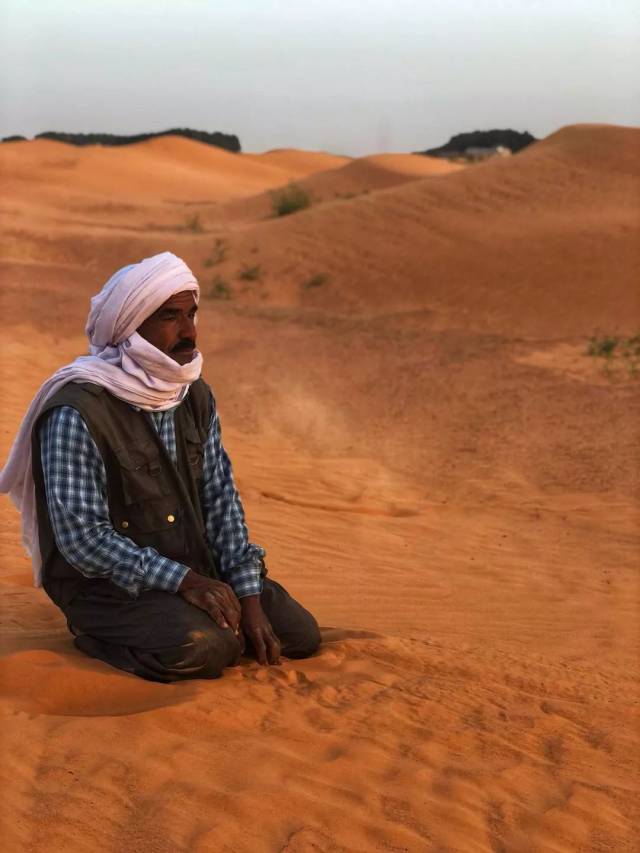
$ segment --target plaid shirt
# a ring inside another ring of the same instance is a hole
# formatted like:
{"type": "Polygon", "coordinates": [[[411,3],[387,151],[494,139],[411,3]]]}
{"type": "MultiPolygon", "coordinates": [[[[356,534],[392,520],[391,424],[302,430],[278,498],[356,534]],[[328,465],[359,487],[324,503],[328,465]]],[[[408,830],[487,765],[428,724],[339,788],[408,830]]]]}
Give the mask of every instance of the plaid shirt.
{"type": "MultiPolygon", "coordinates": [[[[47,504],[57,547],[66,560],[86,577],[107,578],[134,596],[146,588],[176,592],[188,570],[186,566],[163,556],[151,547],[140,547],[127,537],[114,530],[110,519],[107,497],[107,478],[102,458],[81,415],[74,408],[63,406],[52,410],[40,427],[41,453],[47,504]]],[[[208,541],[218,562],[221,578],[231,585],[238,597],[259,594],[262,588],[261,572],[265,550],[249,542],[241,500],[234,483],[230,460],[222,444],[219,418],[215,406],[204,450],[201,503],[208,541]]],[[[173,409],[166,412],[149,413],[159,435],[175,464],[177,459],[173,409]]]]}

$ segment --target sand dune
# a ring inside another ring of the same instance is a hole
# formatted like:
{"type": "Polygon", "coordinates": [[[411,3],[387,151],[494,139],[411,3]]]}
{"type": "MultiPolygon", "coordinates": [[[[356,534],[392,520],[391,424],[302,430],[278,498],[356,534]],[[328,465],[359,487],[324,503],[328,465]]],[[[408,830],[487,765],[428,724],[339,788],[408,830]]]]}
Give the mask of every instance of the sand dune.
{"type": "Polygon", "coordinates": [[[9,181],[9,190],[15,181],[37,182],[38,188],[43,184],[49,189],[75,190],[108,198],[197,200],[214,201],[252,193],[287,182],[289,171],[274,165],[180,137],[161,137],[121,148],[115,147],[91,146],[79,148],[48,140],[36,140],[24,143],[3,145],[0,149],[0,170],[9,181]]]}
{"type": "Polygon", "coordinates": [[[585,355],[586,338],[596,330],[621,337],[638,333],[638,129],[579,125],[564,129],[512,158],[436,175],[430,159],[386,154],[352,161],[313,152],[281,151],[239,157],[185,140],[160,140],[125,149],[80,151],[53,143],[0,146],[2,169],[10,171],[3,200],[0,306],[5,326],[0,361],[3,413],[0,459],[34,391],[52,370],[85,350],[82,330],[89,298],[118,265],[169,248],[190,262],[202,283],[200,341],[254,540],[266,546],[271,574],[316,612],[323,627],[324,646],[315,658],[264,671],[248,661],[217,682],[167,686],[145,683],[88,660],[73,649],[63,619],[42,591],[31,588],[15,510],[4,497],[0,503],[0,602],[2,606],[3,848],[8,851],[226,851],[236,853],[369,853],[373,851],[633,851],[638,846],[638,552],[638,372],[621,359],[612,366],[585,355]],[[294,177],[317,193],[311,209],[278,220],[266,220],[255,199],[294,177]],[[184,226],[196,211],[202,228],[184,226]]]}
{"type": "Polygon", "coordinates": [[[448,174],[459,170],[464,167],[449,162],[419,155],[393,154],[384,154],[359,158],[345,165],[341,168],[311,176],[303,184],[315,199],[330,198],[334,196],[350,196],[398,185],[419,178],[448,174]]]}
{"type": "MultiPolygon", "coordinates": [[[[342,164],[337,163],[327,168],[326,164],[311,174],[307,174],[292,182],[307,193],[314,206],[326,202],[347,200],[358,196],[423,178],[447,174],[461,170],[462,166],[433,158],[417,155],[395,154],[384,154],[358,158],[342,164]]],[[[225,206],[225,213],[230,220],[239,220],[244,223],[273,217],[272,196],[285,188],[279,187],[249,198],[236,199],[225,206]]]]}
{"type": "Polygon", "coordinates": [[[244,154],[243,159],[252,159],[263,164],[276,167],[287,173],[290,180],[297,179],[322,171],[338,168],[348,163],[351,158],[344,156],[339,156],[323,152],[315,152],[296,149],[276,149],[260,154],[244,154]]]}
{"type": "Polygon", "coordinates": [[[495,161],[434,180],[417,181],[328,207],[322,204],[295,217],[259,223],[233,235],[228,258],[258,257],[266,277],[267,299],[274,304],[303,305],[347,312],[375,312],[428,310],[445,326],[534,335],[583,333],[596,327],[633,333],[639,304],[640,253],[637,240],[638,170],[633,161],[639,146],[638,130],[597,127],[564,131],[509,160],[495,161]],[[322,272],[328,277],[323,287],[308,289],[303,284],[322,272]]]}

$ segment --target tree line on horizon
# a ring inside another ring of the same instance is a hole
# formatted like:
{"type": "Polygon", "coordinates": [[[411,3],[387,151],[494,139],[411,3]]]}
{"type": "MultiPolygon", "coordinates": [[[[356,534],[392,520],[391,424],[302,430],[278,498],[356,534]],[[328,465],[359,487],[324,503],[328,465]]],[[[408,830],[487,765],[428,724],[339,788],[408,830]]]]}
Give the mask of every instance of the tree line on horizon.
{"type": "MultiPolygon", "coordinates": [[[[46,139],[78,146],[96,145],[111,146],[120,146],[142,142],[152,139],[173,135],[182,137],[218,147],[234,153],[239,153],[242,149],[237,135],[218,132],[213,133],[185,128],[175,128],[164,131],[144,133],[132,135],[123,135],[107,133],[73,133],[49,131],[35,135],[33,139],[46,139]]],[[[26,137],[18,135],[3,137],[2,142],[9,142],[26,141],[26,137]]]]}
{"type": "MultiPolygon", "coordinates": [[[[104,133],[73,133],[49,131],[35,135],[33,139],[47,139],[78,146],[98,145],[109,146],[123,146],[172,135],[178,136],[215,146],[234,153],[240,153],[242,149],[238,135],[219,132],[211,132],[195,130],[188,128],[175,128],[164,131],[127,135],[104,133]]],[[[469,147],[492,147],[503,146],[516,153],[537,140],[529,131],[521,132],[510,129],[494,129],[485,131],[475,131],[453,135],[445,145],[421,151],[414,152],[415,154],[440,157],[464,153],[469,147]]],[[[19,135],[12,135],[0,139],[2,143],[9,142],[27,141],[26,137],[19,135]]]]}

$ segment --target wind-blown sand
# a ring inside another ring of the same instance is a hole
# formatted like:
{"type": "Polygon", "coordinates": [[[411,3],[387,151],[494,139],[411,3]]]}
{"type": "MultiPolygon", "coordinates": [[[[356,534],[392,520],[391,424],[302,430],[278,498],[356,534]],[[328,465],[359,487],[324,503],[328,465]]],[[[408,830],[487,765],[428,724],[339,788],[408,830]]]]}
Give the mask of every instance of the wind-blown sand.
{"type": "Polygon", "coordinates": [[[291,853],[373,851],[633,851],[639,843],[638,720],[638,379],[621,367],[609,372],[583,352],[589,335],[639,333],[638,129],[579,125],[564,129],[512,158],[462,169],[404,154],[355,160],[299,150],[235,156],[188,140],[162,139],[120,149],[78,149],[45,141],[0,145],[5,191],[2,203],[2,460],[33,391],[53,369],[86,349],[82,333],[89,298],[117,266],[168,248],[186,258],[203,285],[200,339],[254,540],[267,547],[270,572],[316,613],[323,628],[324,646],[315,658],[265,670],[248,661],[218,681],[164,686],[124,675],[75,652],[60,613],[30,582],[29,562],[21,550],[18,515],[5,497],[1,500],[0,583],[2,606],[3,850],[291,853]],[[267,194],[295,179],[315,198],[311,209],[280,219],[271,219],[267,194]]]}

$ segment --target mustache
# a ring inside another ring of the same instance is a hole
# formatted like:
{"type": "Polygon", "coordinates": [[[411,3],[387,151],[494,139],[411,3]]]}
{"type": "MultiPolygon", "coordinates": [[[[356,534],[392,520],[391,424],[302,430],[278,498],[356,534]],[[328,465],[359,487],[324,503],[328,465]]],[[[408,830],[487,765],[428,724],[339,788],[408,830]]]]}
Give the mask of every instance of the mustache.
{"type": "Polygon", "coordinates": [[[195,339],[189,338],[182,338],[171,350],[171,352],[178,352],[182,350],[186,350],[195,349],[196,346],[195,339]]]}

